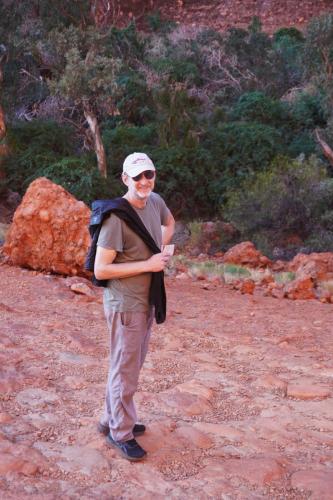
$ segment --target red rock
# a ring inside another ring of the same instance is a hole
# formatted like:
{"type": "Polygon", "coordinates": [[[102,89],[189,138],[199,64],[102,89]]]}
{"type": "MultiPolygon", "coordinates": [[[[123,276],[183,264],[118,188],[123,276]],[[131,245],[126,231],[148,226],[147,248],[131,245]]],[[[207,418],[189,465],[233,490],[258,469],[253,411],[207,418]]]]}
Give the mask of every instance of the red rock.
{"type": "Polygon", "coordinates": [[[244,433],[241,431],[231,426],[224,424],[218,424],[202,422],[198,422],[194,424],[195,428],[205,433],[211,434],[214,436],[226,438],[227,440],[234,441],[239,441],[244,439],[244,433]]]}
{"type": "Polygon", "coordinates": [[[305,300],[306,299],[315,299],[314,283],[312,277],[306,276],[302,278],[297,278],[286,285],[284,291],[286,296],[291,299],[296,300],[301,299],[305,300]]]}
{"type": "Polygon", "coordinates": [[[271,261],[257,250],[252,242],[248,241],[236,245],[231,248],[224,254],[223,261],[225,263],[230,263],[238,265],[243,265],[251,267],[262,267],[271,265],[271,261]]]}
{"type": "Polygon", "coordinates": [[[316,281],[323,281],[328,279],[333,278],[333,252],[324,252],[322,253],[312,253],[308,255],[304,254],[297,254],[291,262],[290,262],[288,267],[290,271],[296,272],[296,277],[301,277],[306,276],[311,278],[316,281]]]}
{"type": "Polygon", "coordinates": [[[271,296],[275,298],[280,299],[284,298],[285,294],[285,292],[283,288],[283,286],[276,286],[278,287],[274,287],[271,291],[271,296]]]}
{"type": "Polygon", "coordinates": [[[185,280],[187,280],[189,277],[187,273],[186,272],[182,272],[182,273],[176,275],[176,279],[185,280]]]}
{"type": "Polygon", "coordinates": [[[83,265],[90,242],[88,227],[90,212],[89,208],[82,202],[77,200],[64,189],[45,178],[39,178],[30,185],[20,205],[15,212],[14,219],[6,238],[5,244],[3,248],[4,252],[10,259],[13,264],[34,269],[48,271],[68,275],[84,274],[83,265]]]}
{"type": "Polygon", "coordinates": [[[82,294],[93,298],[95,297],[95,293],[94,292],[87,284],[81,282],[79,283],[75,283],[71,285],[70,289],[74,292],[78,294],[82,294]]]}
{"type": "Polygon", "coordinates": [[[196,447],[200,449],[208,449],[212,447],[213,443],[211,439],[201,431],[191,426],[187,425],[179,427],[175,432],[175,435],[180,437],[191,443],[196,447]]]}
{"type": "Polygon", "coordinates": [[[226,461],[221,464],[221,473],[225,472],[233,476],[237,476],[245,479],[254,485],[263,485],[268,484],[276,480],[281,479],[284,474],[284,469],[274,458],[242,458],[240,459],[231,459],[226,461]]]}
{"type": "Polygon", "coordinates": [[[3,371],[0,375],[0,393],[4,394],[9,393],[11,393],[19,389],[22,384],[23,381],[22,374],[18,374],[15,370],[9,370],[7,371],[3,371]]]}
{"type": "Polygon", "coordinates": [[[314,384],[312,380],[303,379],[293,383],[288,384],[287,392],[287,396],[302,400],[323,399],[327,398],[330,394],[330,388],[327,386],[314,384]]]}
{"type": "Polygon", "coordinates": [[[282,272],[287,270],[289,263],[286,261],[280,260],[276,260],[272,265],[272,271],[277,272],[282,272]]]}
{"type": "Polygon", "coordinates": [[[6,475],[5,474],[13,472],[20,473],[27,476],[32,476],[46,467],[46,461],[39,451],[30,447],[16,443],[14,444],[8,441],[0,441],[0,474],[6,475]]]}
{"type": "Polygon", "coordinates": [[[293,474],[291,478],[291,483],[292,487],[302,490],[311,491],[312,493],[311,498],[315,498],[319,500],[332,500],[333,494],[333,470],[322,470],[318,471],[310,470],[306,470],[304,471],[299,471],[293,474]]]}
{"type": "Polygon", "coordinates": [[[255,284],[253,280],[248,279],[241,282],[240,288],[239,288],[242,294],[249,294],[253,295],[254,290],[255,288],[255,284]]]}
{"type": "Polygon", "coordinates": [[[0,474],[6,474],[9,472],[20,472],[25,464],[24,460],[15,457],[11,455],[6,453],[2,453],[1,455],[0,466],[0,474]]]}
{"type": "Polygon", "coordinates": [[[278,389],[282,391],[285,394],[287,390],[287,383],[285,380],[281,379],[275,375],[271,374],[269,374],[259,379],[256,383],[256,385],[268,388],[278,389]]]}
{"type": "Polygon", "coordinates": [[[1,424],[5,424],[11,422],[13,419],[13,417],[9,414],[5,412],[1,412],[0,415],[0,422],[1,424]]]}

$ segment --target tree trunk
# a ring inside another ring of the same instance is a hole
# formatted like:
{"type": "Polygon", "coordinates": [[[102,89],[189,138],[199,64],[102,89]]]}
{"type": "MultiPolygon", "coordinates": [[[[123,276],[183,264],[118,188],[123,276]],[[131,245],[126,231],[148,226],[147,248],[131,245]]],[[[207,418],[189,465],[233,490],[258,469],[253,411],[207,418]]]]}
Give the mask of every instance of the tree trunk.
{"type": "Polygon", "coordinates": [[[6,127],[4,114],[3,109],[0,103],[0,141],[5,137],[6,133],[6,127]]]}
{"type": "Polygon", "coordinates": [[[97,159],[98,169],[101,175],[105,178],[107,177],[107,166],[105,150],[102,140],[97,119],[93,111],[86,105],[84,105],[84,115],[87,121],[94,140],[94,147],[97,159]]]}
{"type": "MultiPolygon", "coordinates": [[[[0,144],[0,179],[4,179],[5,178],[5,174],[1,167],[3,162],[3,158],[9,154],[9,147],[5,144],[0,144]]],[[[1,103],[0,106],[0,142],[3,140],[6,134],[6,130],[5,115],[1,103]]],[[[3,79],[3,75],[2,66],[6,56],[6,52],[3,52],[0,56],[0,90],[2,83],[3,79]]],[[[2,49],[3,51],[3,46],[2,49]]]]}
{"type": "Polygon", "coordinates": [[[332,166],[333,166],[333,151],[327,143],[320,137],[318,129],[316,129],[315,132],[316,137],[322,149],[324,154],[329,161],[332,166]]]}

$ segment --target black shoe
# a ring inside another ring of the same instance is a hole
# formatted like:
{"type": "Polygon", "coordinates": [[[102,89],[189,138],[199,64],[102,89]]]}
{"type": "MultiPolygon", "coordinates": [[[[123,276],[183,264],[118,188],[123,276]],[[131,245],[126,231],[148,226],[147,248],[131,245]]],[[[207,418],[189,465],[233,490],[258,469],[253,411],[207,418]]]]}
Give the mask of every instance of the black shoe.
{"type": "MultiPolygon", "coordinates": [[[[135,424],[132,431],[134,436],[138,436],[143,435],[146,429],[145,425],[141,424],[135,424]]],[[[110,431],[109,426],[101,423],[99,423],[97,427],[98,431],[106,436],[108,435],[110,431]]]]}
{"type": "Polygon", "coordinates": [[[131,461],[138,461],[143,459],[147,454],[145,450],[139,445],[135,439],[133,439],[123,442],[114,441],[109,433],[106,438],[107,443],[111,446],[117,449],[118,452],[125,458],[131,461]]]}

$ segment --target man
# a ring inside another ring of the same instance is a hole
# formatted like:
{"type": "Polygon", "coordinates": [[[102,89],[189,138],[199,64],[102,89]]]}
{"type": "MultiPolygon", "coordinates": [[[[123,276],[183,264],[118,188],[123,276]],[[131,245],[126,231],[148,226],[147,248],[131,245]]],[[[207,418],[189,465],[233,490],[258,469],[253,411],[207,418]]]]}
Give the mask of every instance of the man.
{"type": "MultiPolygon", "coordinates": [[[[118,450],[125,458],[135,461],[145,457],[146,453],[134,438],[145,431],[145,426],[137,423],[137,417],[133,397],[137,388],[139,373],[146,356],[154,312],[149,299],[153,273],[160,273],[165,267],[170,257],[161,251],[152,255],[151,249],[125,221],[112,212],[110,216],[104,221],[98,237],[94,271],[95,277],[99,280],[108,280],[104,295],[104,308],[111,339],[110,344],[111,352],[109,373],[106,394],[105,410],[99,425],[99,430],[107,436],[107,442],[118,450]]],[[[128,187],[124,197],[143,223],[149,234],[153,239],[159,250],[171,241],[174,230],[174,218],[161,197],[153,192],[156,176],[155,165],[145,153],[133,153],[126,158],[123,165],[122,181],[128,187]]]]}

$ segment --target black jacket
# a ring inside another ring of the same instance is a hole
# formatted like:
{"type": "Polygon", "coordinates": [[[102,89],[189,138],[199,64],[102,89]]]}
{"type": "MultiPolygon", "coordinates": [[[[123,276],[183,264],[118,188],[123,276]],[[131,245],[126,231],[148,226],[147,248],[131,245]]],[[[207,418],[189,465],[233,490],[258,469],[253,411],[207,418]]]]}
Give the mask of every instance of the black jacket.
{"type": "MultiPolygon", "coordinates": [[[[116,198],[111,200],[98,200],[92,203],[92,213],[89,226],[89,230],[92,240],[92,242],[85,261],[85,269],[94,272],[94,266],[96,254],[98,237],[104,220],[113,213],[121,219],[141,238],[154,255],[161,251],[136,212],[125,198],[116,198]]],[[[166,315],[166,295],[164,283],[164,271],[152,272],[152,276],[149,294],[149,304],[155,307],[155,318],[157,323],[164,323],[166,315]]],[[[106,287],[109,280],[99,280],[93,275],[92,281],[95,285],[106,287]]]]}

